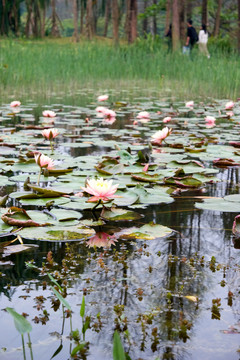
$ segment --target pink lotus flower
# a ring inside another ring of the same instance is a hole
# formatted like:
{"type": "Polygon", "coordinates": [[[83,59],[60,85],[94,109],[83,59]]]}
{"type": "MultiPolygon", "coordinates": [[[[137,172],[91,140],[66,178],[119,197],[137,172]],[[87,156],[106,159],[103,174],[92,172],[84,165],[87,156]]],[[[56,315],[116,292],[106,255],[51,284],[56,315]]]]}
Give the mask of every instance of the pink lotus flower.
{"type": "Polygon", "coordinates": [[[86,242],[87,246],[90,247],[94,247],[94,246],[99,248],[102,247],[110,248],[112,246],[110,245],[115,245],[115,242],[117,242],[116,236],[114,235],[110,235],[104,232],[98,232],[86,242]]]}
{"type": "Polygon", "coordinates": [[[234,112],[232,111],[228,111],[230,112],[226,112],[226,115],[230,118],[234,116],[234,112]]]}
{"type": "Polygon", "coordinates": [[[117,190],[119,184],[113,185],[112,184],[112,180],[103,180],[103,178],[98,178],[100,179],[93,179],[87,180],[87,186],[82,188],[84,191],[94,196],[87,201],[94,202],[101,200],[107,201],[112,198],[117,197],[114,195],[117,190]]]}
{"type": "Polygon", "coordinates": [[[209,127],[207,128],[214,127],[215,125],[215,121],[216,121],[215,117],[211,116],[210,117],[209,115],[205,117],[206,126],[209,127]]]}
{"type": "Polygon", "coordinates": [[[152,143],[157,145],[161,145],[162,141],[171,134],[172,130],[167,127],[166,127],[161,130],[157,131],[153,136],[152,134],[152,143]]]}
{"type": "Polygon", "coordinates": [[[34,153],[35,161],[40,168],[45,168],[49,170],[53,168],[54,166],[54,162],[51,158],[40,153],[34,153]]]}
{"type": "Polygon", "coordinates": [[[44,129],[42,132],[42,134],[46,139],[51,141],[53,139],[59,135],[59,133],[57,129],[53,128],[51,129],[44,129]]]}
{"type": "Polygon", "coordinates": [[[185,107],[191,108],[194,107],[194,101],[189,101],[185,103],[185,107]]]}
{"type": "Polygon", "coordinates": [[[235,105],[233,101],[228,101],[230,102],[227,102],[225,106],[225,110],[231,110],[234,106],[235,105]]]}
{"type": "Polygon", "coordinates": [[[42,115],[45,117],[50,117],[51,118],[56,117],[56,113],[54,111],[48,110],[46,110],[42,112],[42,115]]]}
{"type": "Polygon", "coordinates": [[[105,109],[104,114],[105,117],[110,118],[115,118],[116,116],[116,112],[112,110],[108,109],[105,109]]]}
{"type": "Polygon", "coordinates": [[[138,116],[137,114],[137,119],[149,119],[150,117],[150,116],[149,112],[145,111],[141,111],[143,112],[139,112],[138,116]]]}
{"type": "Polygon", "coordinates": [[[107,95],[100,95],[102,96],[98,96],[98,101],[101,102],[99,101],[104,101],[108,100],[109,96],[107,95]]]}
{"type": "Polygon", "coordinates": [[[96,112],[103,113],[106,111],[106,107],[100,106],[98,106],[95,110],[96,112]]]}
{"type": "Polygon", "coordinates": [[[10,104],[11,107],[19,107],[21,104],[21,102],[19,101],[12,101],[10,104]]]}
{"type": "Polygon", "coordinates": [[[171,121],[172,119],[170,116],[169,117],[165,117],[163,120],[163,123],[167,123],[171,121]]]}

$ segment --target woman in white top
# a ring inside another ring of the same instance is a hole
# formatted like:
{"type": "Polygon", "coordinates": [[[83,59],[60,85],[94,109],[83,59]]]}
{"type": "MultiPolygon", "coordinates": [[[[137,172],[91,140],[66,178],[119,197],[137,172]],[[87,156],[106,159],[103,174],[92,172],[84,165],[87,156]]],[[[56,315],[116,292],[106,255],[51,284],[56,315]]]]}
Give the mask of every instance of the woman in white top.
{"type": "Polygon", "coordinates": [[[209,59],[210,57],[210,55],[207,48],[208,37],[208,33],[206,29],[206,25],[203,24],[201,27],[201,30],[199,32],[199,39],[198,43],[200,52],[207,56],[209,59]]]}

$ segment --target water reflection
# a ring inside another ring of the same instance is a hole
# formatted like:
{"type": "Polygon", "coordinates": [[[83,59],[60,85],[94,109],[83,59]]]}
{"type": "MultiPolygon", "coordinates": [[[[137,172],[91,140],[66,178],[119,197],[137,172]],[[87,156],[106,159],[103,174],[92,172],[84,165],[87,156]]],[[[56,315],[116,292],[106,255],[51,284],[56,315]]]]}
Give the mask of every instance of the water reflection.
{"type": "MultiPolygon", "coordinates": [[[[164,225],[176,230],[175,235],[167,239],[157,239],[149,241],[121,241],[105,227],[86,242],[65,243],[38,242],[39,249],[9,256],[14,266],[1,268],[0,296],[2,309],[7,306],[14,306],[18,312],[28,312],[30,321],[44,314],[36,306],[36,298],[43,295],[45,299],[43,306],[50,315],[46,326],[41,323],[35,324],[32,336],[34,359],[50,358],[60,344],[61,350],[56,359],[69,359],[69,326],[66,320],[65,333],[61,335],[63,317],[61,309],[53,306],[53,297],[46,274],[48,270],[54,274],[58,281],[66,287],[67,299],[73,310],[73,328],[81,328],[79,310],[83,293],[86,297],[86,310],[91,319],[91,330],[87,330],[86,337],[90,344],[87,359],[112,359],[112,336],[115,329],[122,333],[124,345],[132,359],[195,359],[212,359],[213,355],[218,359],[239,359],[236,351],[239,345],[236,338],[229,338],[221,331],[239,322],[239,255],[232,242],[231,227],[235,214],[195,209],[195,196],[203,196],[202,190],[187,192],[176,198],[174,203],[167,205],[150,206],[140,210],[145,217],[133,224],[136,225],[152,222],[164,225]],[[221,298],[219,313],[220,320],[212,319],[212,301],[221,298]],[[38,269],[26,267],[26,262],[32,262],[38,269]],[[60,340],[49,336],[60,332],[60,340]],[[196,301],[189,300],[186,296],[196,297],[196,301]]],[[[112,151],[107,141],[122,138],[136,144],[141,143],[140,134],[146,133],[146,129],[136,128],[134,140],[125,125],[132,125],[133,112],[131,108],[111,125],[94,118],[93,110],[86,112],[82,108],[79,115],[73,107],[64,107],[55,122],[55,126],[64,129],[67,138],[58,147],[63,154],[69,153],[73,157],[81,156],[86,158],[86,169],[93,166],[87,163],[91,156],[112,151]],[[66,122],[65,115],[67,111],[76,112],[71,114],[71,122],[66,122]],[[111,126],[108,132],[100,131],[107,125],[111,126]],[[90,119],[86,128],[85,117],[90,119]],[[118,133],[111,131],[118,128],[118,133]]],[[[239,168],[221,169],[218,175],[222,182],[206,186],[204,195],[214,197],[239,192],[239,168]]],[[[3,346],[7,346],[7,352],[0,355],[4,359],[17,359],[17,351],[11,353],[12,343],[19,345],[13,329],[6,314],[2,310],[0,314],[1,326],[0,333],[3,346]]],[[[19,114],[12,118],[12,125],[24,120],[19,114]]],[[[35,108],[34,113],[37,125],[42,109],[35,108]]],[[[132,224],[120,223],[119,228],[132,224]]],[[[4,127],[10,126],[8,122],[3,122],[4,127]]],[[[27,109],[25,113],[31,113],[33,109],[27,109]]],[[[26,123],[32,123],[31,119],[26,119],[26,123]]]]}

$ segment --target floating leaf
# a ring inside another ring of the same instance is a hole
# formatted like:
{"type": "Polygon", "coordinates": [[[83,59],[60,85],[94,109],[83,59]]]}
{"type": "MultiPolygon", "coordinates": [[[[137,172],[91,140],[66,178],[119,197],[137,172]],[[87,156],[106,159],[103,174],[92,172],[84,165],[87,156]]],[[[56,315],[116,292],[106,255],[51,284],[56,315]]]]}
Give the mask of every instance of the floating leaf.
{"type": "Polygon", "coordinates": [[[101,213],[101,217],[105,220],[117,221],[136,220],[142,217],[141,216],[141,215],[135,212],[118,208],[111,208],[110,210],[106,210],[104,207],[101,213]]]}
{"type": "Polygon", "coordinates": [[[195,207],[199,209],[216,211],[223,212],[240,212],[240,203],[231,201],[228,201],[223,198],[213,198],[209,199],[204,199],[204,201],[200,203],[201,202],[197,202],[195,205],[195,207]]]}
{"type": "Polygon", "coordinates": [[[128,239],[133,240],[137,239],[144,240],[153,240],[157,238],[160,238],[170,236],[173,232],[173,230],[165,226],[160,225],[156,224],[147,224],[139,228],[135,227],[123,230],[117,234],[119,238],[124,239],[128,239]]]}
{"type": "Polygon", "coordinates": [[[72,241],[76,241],[85,240],[94,235],[96,233],[93,229],[82,226],[71,226],[67,227],[63,226],[53,226],[34,228],[26,228],[18,232],[23,238],[36,240],[49,241],[65,241],[63,242],[72,241]]]}

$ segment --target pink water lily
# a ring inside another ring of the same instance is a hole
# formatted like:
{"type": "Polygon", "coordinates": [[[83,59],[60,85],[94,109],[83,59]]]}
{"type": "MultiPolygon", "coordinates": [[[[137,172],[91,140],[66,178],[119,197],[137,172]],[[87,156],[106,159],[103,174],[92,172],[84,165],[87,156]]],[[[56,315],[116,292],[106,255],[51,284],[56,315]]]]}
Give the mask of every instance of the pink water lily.
{"type": "Polygon", "coordinates": [[[163,123],[167,123],[171,121],[172,119],[169,115],[167,118],[166,116],[163,120],[163,123]]]}
{"type": "Polygon", "coordinates": [[[231,110],[234,106],[235,105],[233,101],[228,101],[230,102],[227,102],[225,106],[225,110],[231,110]]]}
{"type": "Polygon", "coordinates": [[[39,175],[38,177],[37,184],[39,185],[41,173],[43,168],[50,170],[54,167],[54,161],[49,157],[44,155],[39,152],[35,152],[34,155],[35,160],[36,164],[40,167],[39,175]]]}
{"type": "Polygon", "coordinates": [[[12,101],[10,104],[11,107],[19,107],[21,104],[21,102],[19,101],[12,101]]]}
{"type": "Polygon", "coordinates": [[[107,95],[100,95],[102,96],[98,96],[98,101],[101,102],[99,101],[104,101],[108,100],[109,96],[107,95]]]}
{"type": "Polygon", "coordinates": [[[117,239],[115,235],[110,235],[104,232],[98,232],[86,242],[87,246],[90,247],[94,247],[94,246],[99,248],[101,247],[110,248],[112,244],[114,246],[116,241],[117,243],[117,239]]]}
{"type": "Polygon", "coordinates": [[[116,116],[116,112],[110,109],[105,109],[104,115],[105,117],[110,119],[111,118],[115,118],[116,116]]]}
{"type": "Polygon", "coordinates": [[[45,155],[38,152],[34,154],[35,160],[35,161],[40,168],[45,168],[49,170],[53,168],[54,166],[54,162],[50,157],[46,156],[45,155]]]}
{"type": "Polygon", "coordinates": [[[117,190],[119,184],[113,185],[112,184],[112,180],[105,180],[102,178],[95,179],[94,178],[87,180],[87,186],[82,188],[84,191],[94,196],[87,201],[91,202],[95,202],[101,200],[107,201],[112,198],[116,197],[116,195],[114,195],[117,190]]]}
{"type": "Polygon", "coordinates": [[[189,101],[185,103],[185,107],[191,108],[194,107],[194,101],[189,101]]]}
{"type": "Polygon", "coordinates": [[[44,129],[42,132],[42,134],[46,139],[51,141],[53,139],[59,135],[59,133],[57,129],[53,128],[49,129],[44,129]]]}
{"type": "Polygon", "coordinates": [[[51,118],[56,117],[56,113],[54,111],[48,110],[46,110],[42,112],[42,115],[45,117],[50,117],[51,118]]]}
{"type": "Polygon", "coordinates": [[[150,117],[150,116],[149,112],[145,111],[143,111],[139,112],[139,114],[137,115],[137,119],[149,119],[150,117]]]}
{"type": "Polygon", "coordinates": [[[153,135],[152,136],[152,143],[156,145],[161,145],[162,141],[171,134],[172,130],[172,129],[167,128],[169,127],[164,127],[163,129],[158,131],[153,135]]]}
{"type": "Polygon", "coordinates": [[[234,116],[234,112],[233,111],[229,111],[225,113],[227,114],[226,115],[230,118],[234,116]]]}
{"type": "Polygon", "coordinates": [[[209,128],[214,127],[215,125],[215,121],[216,121],[215,117],[211,116],[209,116],[209,115],[205,117],[206,126],[209,128]]]}

